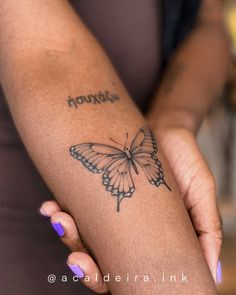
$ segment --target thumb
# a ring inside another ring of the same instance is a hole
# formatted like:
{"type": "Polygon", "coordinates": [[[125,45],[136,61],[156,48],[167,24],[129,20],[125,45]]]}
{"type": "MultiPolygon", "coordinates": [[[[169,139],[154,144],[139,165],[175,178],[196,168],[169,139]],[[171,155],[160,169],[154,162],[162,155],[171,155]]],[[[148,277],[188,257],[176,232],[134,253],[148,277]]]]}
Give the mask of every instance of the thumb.
{"type": "Polygon", "coordinates": [[[186,206],[188,210],[191,219],[205,256],[207,262],[213,277],[216,283],[218,282],[217,277],[217,268],[219,260],[221,250],[222,240],[223,235],[222,232],[222,226],[217,203],[216,192],[213,176],[212,178],[210,171],[206,167],[205,173],[209,175],[206,179],[201,177],[202,184],[201,186],[195,177],[194,183],[191,184],[189,190],[188,195],[185,199],[186,206]],[[196,185],[198,187],[196,190],[196,185]]]}

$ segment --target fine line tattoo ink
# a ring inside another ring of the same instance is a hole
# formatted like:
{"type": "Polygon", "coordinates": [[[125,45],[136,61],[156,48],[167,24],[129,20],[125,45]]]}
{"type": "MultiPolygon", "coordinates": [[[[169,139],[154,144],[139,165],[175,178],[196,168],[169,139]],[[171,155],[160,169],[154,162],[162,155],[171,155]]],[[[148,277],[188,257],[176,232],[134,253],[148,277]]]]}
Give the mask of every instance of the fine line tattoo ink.
{"type": "Polygon", "coordinates": [[[95,105],[106,103],[113,103],[119,100],[120,100],[120,98],[117,94],[111,93],[108,91],[100,91],[98,92],[99,93],[80,96],[73,98],[69,96],[67,100],[68,106],[70,107],[77,108],[82,105],[84,104],[88,104],[95,105]]]}
{"type": "Polygon", "coordinates": [[[164,179],[164,174],[161,163],[157,157],[157,144],[154,136],[149,127],[144,127],[139,129],[132,141],[130,147],[127,147],[128,133],[126,135],[126,141],[123,146],[112,139],[111,140],[122,147],[122,149],[109,145],[97,143],[84,143],[71,146],[69,150],[71,156],[80,161],[87,169],[93,173],[102,173],[102,183],[105,187],[107,191],[111,192],[111,195],[117,197],[117,212],[120,212],[120,203],[125,198],[131,198],[135,190],[132,174],[134,173],[139,174],[139,169],[142,169],[149,183],[158,187],[162,184],[166,186],[169,191],[172,191],[164,179]]]}

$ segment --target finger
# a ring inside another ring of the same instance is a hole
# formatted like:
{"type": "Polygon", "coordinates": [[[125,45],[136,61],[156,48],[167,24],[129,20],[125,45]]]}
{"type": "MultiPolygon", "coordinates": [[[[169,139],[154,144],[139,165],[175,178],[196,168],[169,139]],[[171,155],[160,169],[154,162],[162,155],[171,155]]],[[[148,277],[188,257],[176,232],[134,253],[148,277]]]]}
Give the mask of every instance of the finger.
{"type": "Polygon", "coordinates": [[[69,214],[62,212],[56,212],[51,215],[51,219],[50,220],[53,227],[60,237],[64,244],[70,248],[70,250],[75,251],[80,251],[87,252],[87,251],[82,241],[78,230],[74,220],[73,219],[69,214]]]}
{"type": "Polygon", "coordinates": [[[41,214],[47,217],[51,217],[54,213],[62,211],[58,203],[54,200],[49,200],[51,201],[47,201],[42,204],[39,210],[41,214]]]}
{"type": "MultiPolygon", "coordinates": [[[[185,198],[186,206],[189,211],[190,216],[202,247],[206,259],[215,282],[217,282],[217,267],[219,260],[221,250],[222,240],[222,228],[221,221],[218,208],[216,194],[216,188],[213,176],[211,174],[207,166],[205,167],[198,167],[198,171],[201,171],[204,175],[199,176],[197,173],[193,183],[189,187],[188,196],[190,197],[185,198]],[[200,181],[204,180],[204,183],[200,183],[200,181]]],[[[201,161],[201,165],[205,165],[205,163],[201,161]]]]}
{"type": "Polygon", "coordinates": [[[78,276],[85,285],[92,290],[98,293],[104,293],[108,292],[108,288],[106,284],[103,279],[102,275],[97,265],[96,264],[88,254],[79,252],[75,252],[69,255],[67,263],[69,267],[76,276],[78,276]]]}
{"type": "Polygon", "coordinates": [[[78,230],[75,223],[73,219],[69,214],[62,212],[60,207],[58,203],[57,202],[53,200],[54,201],[48,201],[42,204],[40,211],[42,214],[48,217],[51,217],[51,223],[53,227],[58,234],[61,238],[64,243],[72,250],[78,250],[76,251],[83,249],[84,252],[85,248],[86,247],[84,247],[79,235],[78,230]]]}
{"type": "Polygon", "coordinates": [[[207,204],[205,200],[201,202],[192,208],[190,215],[195,229],[204,252],[204,254],[215,282],[217,283],[217,267],[219,260],[221,250],[222,242],[222,229],[220,219],[216,202],[212,201],[212,199],[214,200],[213,196],[209,196],[207,204]]]}
{"type": "MultiPolygon", "coordinates": [[[[90,281],[85,283],[88,287],[92,289],[98,293],[104,293],[108,291],[108,289],[105,283],[102,279],[102,276],[98,267],[91,257],[86,253],[87,251],[81,239],[75,223],[72,217],[68,214],[61,211],[59,204],[55,201],[48,201],[43,203],[40,209],[41,213],[46,216],[51,217],[51,222],[54,228],[57,232],[61,238],[64,243],[73,251],[83,251],[81,252],[75,252],[76,255],[74,260],[74,253],[71,257],[72,257],[71,263],[75,262],[76,263],[81,260],[81,266],[84,270],[86,274],[90,277],[90,281]]],[[[75,265],[72,269],[75,270],[75,265]]]]}
{"type": "Polygon", "coordinates": [[[182,194],[185,205],[188,210],[193,223],[193,225],[197,233],[207,261],[213,277],[216,280],[217,265],[221,248],[222,238],[221,223],[220,221],[216,199],[216,188],[214,179],[205,161],[202,156],[193,134],[189,131],[182,128],[180,129],[174,129],[174,133],[170,133],[170,137],[161,137],[164,138],[161,143],[164,148],[168,160],[178,184],[182,194]],[[178,147],[177,151],[175,147],[178,147]]]}

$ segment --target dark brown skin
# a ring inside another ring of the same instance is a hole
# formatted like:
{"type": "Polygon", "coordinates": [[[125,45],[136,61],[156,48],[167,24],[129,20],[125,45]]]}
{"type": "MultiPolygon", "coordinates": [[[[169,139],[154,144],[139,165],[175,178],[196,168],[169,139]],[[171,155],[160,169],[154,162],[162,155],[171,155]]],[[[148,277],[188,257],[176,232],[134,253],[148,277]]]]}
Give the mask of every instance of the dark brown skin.
{"type": "MultiPolygon", "coordinates": [[[[153,105],[147,117],[158,133],[169,164],[181,189],[183,199],[191,217],[195,228],[199,235],[199,239],[213,277],[216,281],[216,266],[219,258],[222,236],[216,203],[216,191],[214,179],[199,151],[195,138],[197,132],[206,113],[215,99],[220,93],[223,87],[227,73],[229,61],[230,43],[224,28],[222,2],[215,0],[205,0],[202,4],[195,28],[173,57],[165,76],[155,97],[153,105]]],[[[83,245],[79,238],[79,234],[71,217],[64,213],[56,202],[51,201],[43,204],[41,209],[54,219],[60,221],[68,231],[62,240],[73,251],[77,250],[71,246],[76,242],[79,250],[83,245]],[[70,219],[66,224],[65,219],[70,219]]],[[[80,252],[73,252],[70,259],[82,267],[89,274],[96,273],[97,267],[88,255],[80,252]],[[83,259],[79,256],[83,254],[83,259]]],[[[102,292],[108,288],[103,283],[90,281],[88,287],[95,286],[97,291],[102,292]]]]}
{"type": "MultiPolygon", "coordinates": [[[[81,238],[94,254],[102,273],[118,274],[149,273],[155,277],[159,277],[159,271],[180,273],[183,268],[191,280],[191,284],[157,284],[152,282],[147,286],[141,281],[131,284],[110,282],[108,286],[113,294],[191,294],[216,294],[213,281],[180,194],[189,191],[187,207],[196,206],[196,199],[192,196],[196,189],[187,173],[187,167],[192,161],[191,152],[181,168],[186,181],[179,190],[169,168],[171,165],[175,175],[178,168],[172,166],[173,154],[169,142],[173,143],[175,131],[182,131],[180,138],[198,160],[197,165],[191,165],[191,173],[201,171],[210,176],[204,180],[211,184],[208,190],[203,191],[209,199],[207,203],[198,203],[201,209],[196,211],[198,215],[207,213],[211,218],[207,225],[210,239],[202,239],[207,250],[206,242],[214,247],[215,251],[214,263],[209,263],[212,268],[217,263],[221,240],[220,225],[210,173],[196,148],[192,130],[196,130],[206,111],[207,107],[205,103],[201,110],[193,109],[190,117],[187,110],[175,104],[183,95],[174,87],[168,95],[171,104],[165,107],[161,98],[163,94],[161,89],[148,119],[164,150],[159,149],[158,156],[162,163],[166,179],[173,192],[169,192],[163,185],[158,188],[149,184],[146,178],[141,176],[133,177],[137,188],[134,197],[123,201],[121,213],[116,213],[114,200],[101,183],[101,176],[92,174],[68,156],[68,147],[76,143],[91,142],[110,143],[108,137],[114,138],[119,142],[123,142],[126,131],[133,137],[139,128],[148,123],[136,108],[121,83],[104,52],[75,14],[66,1],[61,0],[47,1],[20,0],[16,1],[7,0],[0,4],[0,79],[17,127],[33,160],[61,206],[71,214],[80,230],[81,238]],[[69,95],[76,96],[97,92],[102,89],[107,89],[118,94],[121,99],[117,103],[104,105],[84,105],[78,110],[69,109],[65,102],[69,95]],[[191,120],[194,111],[194,119],[189,126],[185,126],[177,120],[169,122],[165,119],[167,112],[172,111],[170,118],[179,118],[178,110],[191,120]],[[169,161],[168,166],[164,153],[169,161]]],[[[189,87],[189,93],[196,93],[196,89],[202,89],[196,97],[208,98],[208,107],[219,89],[214,89],[215,83],[219,81],[223,84],[228,54],[228,45],[219,21],[208,28],[219,31],[216,47],[223,42],[226,45],[217,51],[215,58],[222,58],[222,64],[219,64],[219,72],[205,73],[211,77],[217,77],[206,87],[204,78],[197,88],[191,88],[192,83],[186,83],[189,87]]],[[[203,31],[200,26],[175,58],[187,60],[189,68],[187,76],[191,74],[195,77],[195,66],[192,65],[186,52],[191,51],[203,31]]],[[[216,1],[211,1],[213,9],[217,5],[216,1]]],[[[77,243],[71,250],[79,250],[77,243]]],[[[179,80],[176,84],[184,84],[184,80],[179,80]]],[[[200,20],[205,19],[204,14],[200,14],[200,20]]],[[[212,52],[207,60],[212,61],[212,52]]],[[[209,39],[208,34],[202,42],[209,39]]],[[[207,68],[210,72],[211,64],[207,68]]]]}

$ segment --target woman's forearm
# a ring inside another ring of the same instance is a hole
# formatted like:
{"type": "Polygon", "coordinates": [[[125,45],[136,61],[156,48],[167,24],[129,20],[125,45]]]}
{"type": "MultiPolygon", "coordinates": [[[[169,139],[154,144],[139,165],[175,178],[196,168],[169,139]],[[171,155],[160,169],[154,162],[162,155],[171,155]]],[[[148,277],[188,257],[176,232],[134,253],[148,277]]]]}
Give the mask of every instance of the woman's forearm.
{"type": "Polygon", "coordinates": [[[230,43],[229,38],[224,27],[223,14],[223,9],[219,0],[204,0],[199,13],[197,22],[193,30],[174,55],[170,62],[157,93],[154,98],[148,117],[152,126],[163,126],[170,127],[175,126],[186,128],[196,133],[203,119],[217,97],[221,94],[227,75],[229,64],[230,43]]]}
{"type": "Polygon", "coordinates": [[[109,287],[113,294],[190,294],[198,294],[198,289],[204,294],[215,294],[214,285],[199,246],[177,188],[159,147],[156,149],[155,143],[149,132],[141,130],[139,136],[146,136],[147,143],[137,140],[136,144],[146,152],[139,161],[135,156],[136,147],[129,147],[135,135],[146,122],[131,100],[102,49],[74,13],[66,1],[24,0],[20,1],[5,1],[9,6],[2,4],[1,27],[0,48],[0,79],[16,125],[25,144],[34,162],[61,205],[74,216],[84,241],[96,258],[103,274],[109,273],[113,279],[116,274],[122,276],[119,283],[111,279],[109,287]],[[151,164],[156,172],[152,179],[141,162],[148,159],[147,165],[151,164]],[[163,177],[160,168],[160,163],[155,159],[156,155],[161,162],[164,173],[163,177]],[[176,284],[170,281],[170,275],[176,275],[176,284]],[[144,275],[150,276],[150,283],[144,283],[144,275]],[[117,152],[125,146],[126,140],[128,150],[117,152]],[[169,277],[163,285],[163,273],[169,277]],[[187,283],[185,276],[182,283],[182,273],[187,274],[187,283]],[[130,162],[132,158],[137,160],[136,164],[130,162]],[[111,173],[117,173],[115,180],[111,173]],[[131,278],[127,283],[127,273],[131,278]],[[117,147],[104,147],[100,144],[117,147]],[[117,186],[118,181],[123,185],[117,186]]]}

